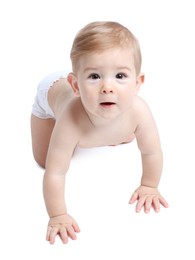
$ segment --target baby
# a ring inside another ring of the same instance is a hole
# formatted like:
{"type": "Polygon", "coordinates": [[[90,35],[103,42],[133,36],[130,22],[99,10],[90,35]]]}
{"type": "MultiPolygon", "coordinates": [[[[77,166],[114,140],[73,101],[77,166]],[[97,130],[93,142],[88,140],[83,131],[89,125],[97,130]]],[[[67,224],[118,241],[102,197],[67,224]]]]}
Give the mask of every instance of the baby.
{"type": "Polygon", "coordinates": [[[67,210],[64,196],[66,175],[74,151],[77,146],[87,148],[112,145],[131,142],[135,137],[141,154],[143,171],[139,187],[135,190],[130,199],[130,204],[137,201],[136,212],[140,212],[143,207],[147,214],[152,207],[158,213],[161,205],[168,208],[168,204],[158,191],[158,187],[162,171],[163,158],[158,131],[152,114],[147,104],[138,95],[139,90],[144,81],[144,75],[141,71],[141,54],[138,41],[132,33],[124,26],[115,22],[92,22],[79,31],[74,40],[70,55],[72,63],[72,72],[68,74],[63,71],[52,74],[40,83],[33,107],[31,118],[32,143],[34,158],[39,165],[45,168],[43,183],[43,191],[46,208],[50,219],[48,225],[46,239],[53,245],[58,234],[63,243],[67,243],[69,238],[76,239],[76,233],[80,231],[79,226],[67,210]]]}

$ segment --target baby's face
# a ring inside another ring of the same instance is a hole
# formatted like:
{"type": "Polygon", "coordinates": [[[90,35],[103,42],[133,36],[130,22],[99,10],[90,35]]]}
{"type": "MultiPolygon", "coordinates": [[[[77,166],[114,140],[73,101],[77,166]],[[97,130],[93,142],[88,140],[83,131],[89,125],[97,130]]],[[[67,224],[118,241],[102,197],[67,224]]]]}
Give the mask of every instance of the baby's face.
{"type": "Polygon", "coordinates": [[[88,114],[93,117],[110,118],[110,119],[115,117],[126,111],[131,106],[132,100],[137,94],[139,86],[137,79],[134,62],[134,58],[131,49],[123,48],[124,49],[116,48],[112,48],[104,51],[100,53],[94,53],[86,55],[80,58],[79,64],[79,68],[77,72],[77,79],[79,91],[80,96],[84,107],[88,114]]]}

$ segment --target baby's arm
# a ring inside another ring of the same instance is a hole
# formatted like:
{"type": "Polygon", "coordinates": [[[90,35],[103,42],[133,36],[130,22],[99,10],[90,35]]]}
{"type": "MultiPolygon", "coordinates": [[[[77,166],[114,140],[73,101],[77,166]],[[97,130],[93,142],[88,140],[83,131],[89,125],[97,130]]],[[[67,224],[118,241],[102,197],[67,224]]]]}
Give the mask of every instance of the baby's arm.
{"type": "Polygon", "coordinates": [[[67,243],[68,241],[68,237],[69,237],[74,240],[76,239],[76,235],[75,232],[79,232],[80,230],[78,225],[74,219],[67,213],[64,196],[64,185],[65,177],[59,176],[57,175],[59,174],[53,174],[53,176],[47,173],[45,173],[44,180],[44,197],[46,206],[50,220],[49,220],[46,238],[52,245],[55,241],[55,236],[59,235],[63,243],[67,243]]]}
{"type": "Polygon", "coordinates": [[[52,245],[55,241],[56,235],[59,235],[63,243],[67,243],[69,237],[76,240],[76,236],[75,232],[80,232],[79,227],[75,221],[67,212],[64,195],[65,187],[65,179],[66,175],[73,152],[77,142],[76,139],[77,133],[74,134],[74,130],[70,127],[71,123],[65,125],[61,122],[56,122],[56,123],[51,139],[47,157],[46,166],[43,183],[43,191],[45,203],[50,220],[48,226],[47,234],[46,238],[52,245]],[[69,125],[69,127],[66,126],[69,125]]]}
{"type": "Polygon", "coordinates": [[[137,129],[135,133],[138,146],[141,153],[142,161],[142,171],[143,171],[141,180],[141,184],[139,188],[134,192],[130,200],[130,203],[134,203],[137,199],[136,211],[139,212],[144,207],[145,212],[148,213],[152,206],[157,213],[160,209],[160,205],[161,203],[164,207],[168,207],[168,203],[165,200],[160,194],[158,190],[158,186],[160,181],[161,173],[162,175],[163,160],[163,156],[161,148],[159,134],[155,122],[151,113],[147,105],[143,102],[141,106],[139,107],[137,116],[139,120],[137,129]]]}

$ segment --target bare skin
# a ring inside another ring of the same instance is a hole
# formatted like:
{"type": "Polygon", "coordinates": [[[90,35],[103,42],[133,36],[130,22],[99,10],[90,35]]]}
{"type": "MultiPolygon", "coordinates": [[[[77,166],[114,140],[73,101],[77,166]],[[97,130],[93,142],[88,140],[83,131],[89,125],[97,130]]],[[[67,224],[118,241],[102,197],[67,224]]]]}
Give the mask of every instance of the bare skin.
{"type": "Polygon", "coordinates": [[[93,54],[80,60],[80,68],[75,74],[70,73],[67,79],[61,79],[54,83],[50,89],[48,95],[49,104],[55,115],[55,120],[51,119],[44,120],[32,115],[31,119],[33,152],[35,159],[45,170],[43,185],[43,190],[45,202],[48,214],[50,218],[46,238],[52,245],[57,235],[59,235],[63,243],[68,243],[68,238],[76,239],[76,233],[80,231],[79,227],[75,220],[71,217],[67,211],[64,195],[65,187],[65,178],[74,149],[78,146],[87,148],[94,147],[120,144],[129,142],[136,138],[137,142],[142,158],[142,165],[143,171],[140,186],[135,191],[130,199],[129,203],[132,204],[137,201],[136,212],[140,212],[143,207],[147,214],[152,207],[158,213],[160,209],[160,204],[165,207],[169,206],[158,190],[158,186],[162,171],[162,152],[157,128],[151,112],[147,104],[137,95],[140,87],[144,80],[144,74],[136,75],[134,64],[131,53],[126,50],[111,49],[99,54],[93,54]]]}

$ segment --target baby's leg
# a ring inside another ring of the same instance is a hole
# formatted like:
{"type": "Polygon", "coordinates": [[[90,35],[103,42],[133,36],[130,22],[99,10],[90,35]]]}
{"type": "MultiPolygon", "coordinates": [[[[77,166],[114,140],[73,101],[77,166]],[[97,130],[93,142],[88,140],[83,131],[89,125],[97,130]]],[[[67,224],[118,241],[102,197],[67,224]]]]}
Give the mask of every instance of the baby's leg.
{"type": "Polygon", "coordinates": [[[39,118],[32,114],[31,117],[31,127],[32,145],[33,153],[35,160],[41,167],[45,168],[45,166],[46,158],[50,140],[51,134],[53,130],[55,124],[55,120],[51,118],[47,119],[43,119],[39,118]]]}
{"type": "Polygon", "coordinates": [[[48,92],[56,81],[59,79],[64,78],[67,73],[64,71],[59,71],[49,75],[40,82],[37,89],[37,92],[32,109],[31,122],[31,130],[32,142],[33,154],[36,161],[41,167],[45,167],[47,153],[49,145],[51,134],[53,130],[55,123],[55,116],[53,111],[48,103],[48,92]]]}

